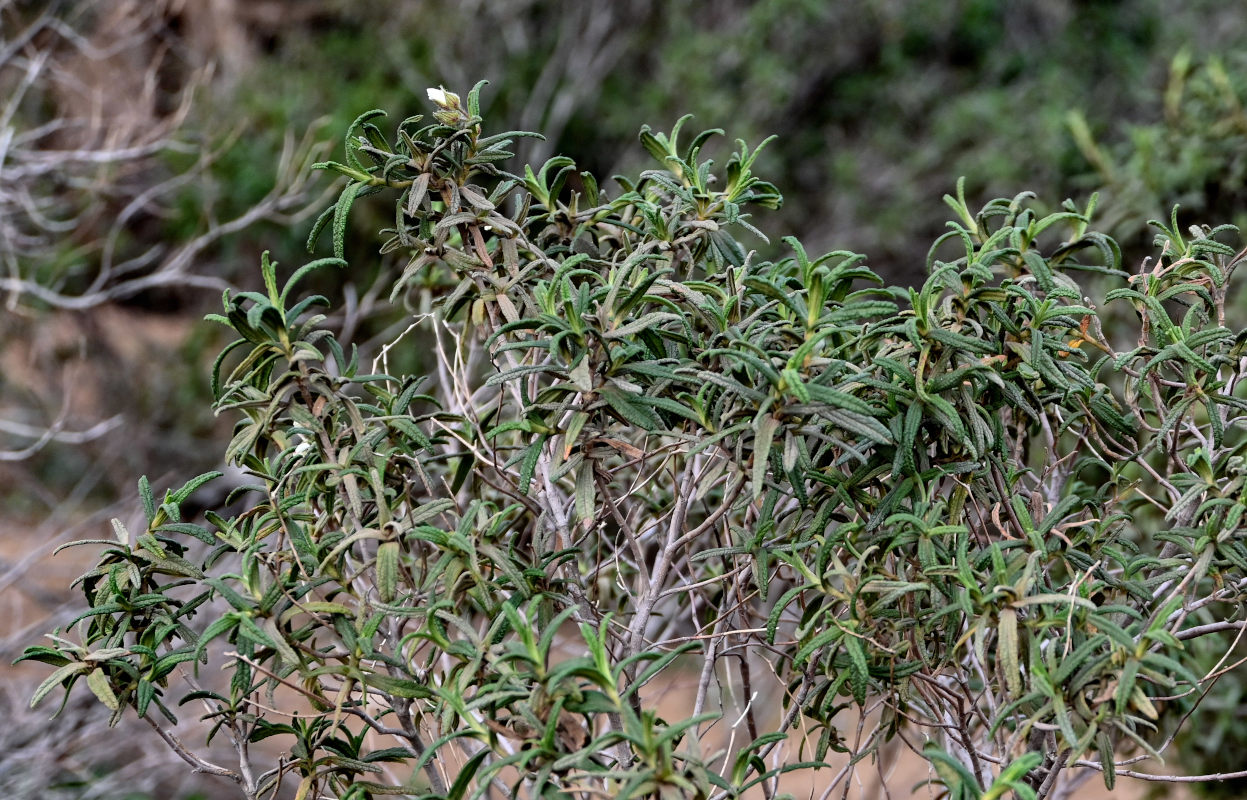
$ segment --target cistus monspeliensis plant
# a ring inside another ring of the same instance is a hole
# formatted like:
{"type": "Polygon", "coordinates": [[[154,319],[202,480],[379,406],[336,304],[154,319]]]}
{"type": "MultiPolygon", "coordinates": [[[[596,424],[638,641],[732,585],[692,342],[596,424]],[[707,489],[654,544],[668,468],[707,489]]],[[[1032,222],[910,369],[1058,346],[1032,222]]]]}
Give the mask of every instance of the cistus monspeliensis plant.
{"type": "Polygon", "coordinates": [[[81,578],[82,616],[24,656],[56,667],[33,700],[83,684],[115,713],[140,715],[195,769],[233,780],[244,798],[275,797],[282,783],[303,798],[582,798],[771,796],[798,783],[836,791],[879,763],[880,748],[912,749],[928,760],[936,797],[1062,797],[1095,770],[1109,787],[1166,748],[1178,710],[1203,696],[1228,664],[1200,671],[1186,647],[1194,638],[1229,649],[1241,626],[1247,555],[1244,545],[1244,333],[1232,326],[1231,275],[1243,256],[1221,241],[1232,231],[1157,224],[1157,254],[1127,274],[1112,239],[1090,227],[1094,202],[1044,215],[1026,193],[971,211],[958,189],[948,230],[933,246],[921,289],[886,288],[855,253],[811,256],[792,239],[782,260],[763,260],[741,243],[760,235],[751,212],[778,207],[779,192],[752,172],[758,151],[739,141],[718,166],[702,154],[714,133],[640,133],[655,166],[609,191],[563,156],[510,173],[508,146],[523,133],[487,134],[478,113],[478,87],[465,97],[432,89],[433,119],[407,118],[386,133],[378,110],[361,115],[347,134],[345,162],[319,164],[347,181],[310,236],[328,232],[335,252],[280,278],[277,264],[262,259],[264,292],[227,292],[217,321],[239,334],[214,366],[215,409],[237,420],[224,460],[248,472],[229,513],[184,520],[181,505],[211,474],[159,495],[139,481],[146,525],[131,531],[118,521],[97,566],[81,578]],[[339,342],[299,283],[317,269],[341,269],[348,214],[361,202],[394,204],[382,252],[399,254],[390,299],[410,320],[375,354],[339,342]],[[200,715],[213,743],[227,742],[236,758],[215,760],[170,727],[179,715],[200,715]],[[404,349],[418,351],[429,375],[389,374],[404,349]]]}

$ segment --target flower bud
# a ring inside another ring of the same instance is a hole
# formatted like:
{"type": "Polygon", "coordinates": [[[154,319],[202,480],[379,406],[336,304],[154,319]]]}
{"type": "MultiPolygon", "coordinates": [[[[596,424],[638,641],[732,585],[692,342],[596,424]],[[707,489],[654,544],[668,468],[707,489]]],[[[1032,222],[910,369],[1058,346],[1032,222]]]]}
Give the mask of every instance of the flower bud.
{"type": "Polygon", "coordinates": [[[446,91],[443,87],[429,88],[426,90],[428,98],[434,103],[444,109],[450,110],[460,108],[460,97],[455,93],[446,91]]]}

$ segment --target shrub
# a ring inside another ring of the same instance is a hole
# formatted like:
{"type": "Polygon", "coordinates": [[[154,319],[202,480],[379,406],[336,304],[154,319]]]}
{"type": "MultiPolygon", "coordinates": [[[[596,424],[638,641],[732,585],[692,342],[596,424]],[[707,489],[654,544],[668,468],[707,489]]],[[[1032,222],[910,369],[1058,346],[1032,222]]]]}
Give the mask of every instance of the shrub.
{"type": "Polygon", "coordinates": [[[1180,203],[1185,217],[1192,220],[1211,217],[1227,219],[1241,226],[1247,218],[1242,211],[1247,194],[1247,160],[1242,156],[1247,139],[1247,117],[1243,110],[1242,60],[1235,55],[1226,62],[1212,54],[1195,61],[1188,50],[1182,50],[1172,59],[1162,109],[1157,109],[1157,120],[1127,127],[1128,141],[1114,145],[1097,143],[1083,115],[1072,113],[1068,125],[1084,157],[1097,171],[1092,181],[1104,187],[1106,215],[1119,240],[1141,241],[1149,218],[1158,215],[1171,202],[1180,203]]]}
{"type": "Polygon", "coordinates": [[[130,707],[196,769],[233,779],[247,798],[269,796],[287,774],[302,797],[731,797],[847,751],[853,765],[817,779],[835,785],[891,739],[922,752],[948,797],[1056,797],[1094,768],[1111,788],[1139,750],[1157,756],[1174,698],[1198,698],[1221,673],[1197,673],[1183,642],[1212,643],[1237,631],[1247,568],[1243,539],[1243,334],[1227,326],[1230,275],[1244,256],[1217,239],[1228,231],[1158,225],[1158,256],[1127,276],[1113,240],[1089,227],[1095,202],[1038,217],[1025,194],[974,210],[949,196],[956,218],[932,248],[921,289],[885,288],[857,254],[839,251],[813,259],[791,238],[786,260],[757,261],[735,235],[759,235],[747,210],[779,206],[778,192],[751,172],[758,151],[739,141],[720,170],[701,153],[713,134],[640,133],[657,166],[610,194],[563,156],[513,175],[501,167],[518,132],[485,135],[476,87],[466,98],[432,89],[433,121],[409,117],[387,138],[373,110],[348,130],[345,162],[320,164],[348,181],[311,236],[329,230],[336,256],[311,261],[283,281],[266,255],[263,292],[226,293],[219,321],[241,336],[215,362],[216,409],[238,419],[225,457],[255,480],[235,493],[238,513],[184,521],[180,508],[211,473],[158,497],[144,478],[139,485],[146,525],[133,532],[118,521],[97,567],[84,575],[79,638],[27,649],[25,657],[56,666],[33,701],[80,680],[119,717],[130,707]],[[351,206],[375,193],[397,198],[383,250],[409,255],[390,295],[412,321],[370,360],[339,342],[296,287],[313,270],[340,268],[351,206]],[[203,702],[211,735],[231,742],[237,764],[216,765],[171,735],[176,705],[203,702]],[[691,673],[687,711],[667,720],[652,691],[691,673]],[[432,376],[387,375],[390,355],[407,347],[427,351],[432,376]],[[228,687],[196,678],[210,661],[226,666],[228,687]],[[852,706],[867,712],[851,736],[836,715],[852,706]],[[263,762],[254,742],[280,741],[285,756],[263,762]]]}

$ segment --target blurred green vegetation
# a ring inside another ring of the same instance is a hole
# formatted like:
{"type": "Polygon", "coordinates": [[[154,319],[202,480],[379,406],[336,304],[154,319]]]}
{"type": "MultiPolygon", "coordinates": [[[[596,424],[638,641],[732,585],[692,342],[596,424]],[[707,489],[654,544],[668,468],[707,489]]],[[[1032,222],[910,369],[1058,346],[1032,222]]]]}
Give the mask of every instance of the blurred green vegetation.
{"type": "MultiPolygon", "coordinates": [[[[1202,653],[1208,671],[1224,669],[1229,671],[1215,683],[1194,714],[1195,723],[1182,729],[1175,740],[1177,762],[1188,774],[1214,774],[1238,772],[1244,768],[1242,754],[1247,743],[1247,671],[1242,660],[1247,658],[1247,648],[1241,642],[1230,654],[1229,663],[1218,663],[1224,654],[1202,653]]],[[[1247,778],[1240,778],[1193,786],[1198,796],[1215,800],[1226,800],[1243,797],[1247,789],[1247,778]]],[[[1182,698],[1183,708],[1189,708],[1195,698],[1182,698]]]]}
{"type": "Polygon", "coordinates": [[[1030,190],[1043,197],[1081,196],[1106,188],[1101,210],[1127,229],[1126,243],[1140,250],[1150,244],[1145,220],[1165,217],[1175,201],[1203,222],[1233,221],[1242,202],[1242,109],[1247,18],[1219,2],[1193,0],[1178,7],[1156,0],[1016,0],[849,0],[835,3],[783,0],[689,5],[628,0],[616,3],[516,0],[481,3],[429,0],[400,11],[381,1],[312,0],[318,12],[260,37],[261,53],[233,94],[213,100],[213,116],[257,131],[217,165],[242,201],[261,193],[253,166],[270,158],[282,130],[302,130],[327,113],[334,131],[368,108],[417,109],[426,85],[464,90],[479,78],[490,79],[483,111],[501,126],[537,129],[553,137],[520,156],[567,154],[589,170],[611,173],[642,162],[634,137],[641,123],[664,128],[684,113],[752,142],[778,135],[761,165],[787,198],[775,232],[797,235],[813,247],[863,251],[885,276],[910,284],[923,276],[927,243],[940,232],[945,211],[939,199],[964,174],[973,201],[1030,190]],[[1088,140],[1108,155],[1109,175],[1089,159],[1088,140]],[[1085,123],[1086,139],[1074,135],[1070,114],[1085,123]]]}

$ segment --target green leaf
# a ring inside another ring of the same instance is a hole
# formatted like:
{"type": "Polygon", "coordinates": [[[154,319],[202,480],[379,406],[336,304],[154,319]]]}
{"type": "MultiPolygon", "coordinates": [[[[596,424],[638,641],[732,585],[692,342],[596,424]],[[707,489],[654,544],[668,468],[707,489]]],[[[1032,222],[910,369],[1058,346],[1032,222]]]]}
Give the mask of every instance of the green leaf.
{"type": "Polygon", "coordinates": [[[844,642],[849,658],[850,682],[855,702],[860,706],[865,706],[869,683],[869,672],[865,646],[862,640],[857,636],[850,634],[844,637],[844,642]]]}
{"type": "Polygon", "coordinates": [[[1029,752],[1014,760],[1002,770],[992,785],[982,796],[981,800],[997,800],[1011,791],[1018,800],[1035,800],[1036,796],[1035,790],[1025,782],[1027,775],[1043,763],[1043,754],[1036,752],[1029,752]]]}
{"type": "Polygon", "coordinates": [[[423,700],[432,698],[436,695],[430,688],[414,680],[386,675],[378,673],[367,673],[366,682],[371,686],[393,696],[402,698],[423,700]]]}
{"type": "Polygon", "coordinates": [[[1096,747],[1098,756],[1103,767],[1103,776],[1106,789],[1111,791],[1115,788],[1116,776],[1115,753],[1107,732],[1101,731],[1096,738],[1096,747]]]}
{"type": "Polygon", "coordinates": [[[518,481],[518,489],[521,494],[528,495],[537,464],[539,460],[547,437],[542,435],[532,442],[525,450],[518,481]]]}
{"type": "Polygon", "coordinates": [[[157,691],[156,687],[149,681],[144,679],[140,679],[137,686],[136,697],[136,711],[139,717],[145,717],[148,709],[152,700],[156,697],[157,691]]]}
{"type": "Polygon", "coordinates": [[[608,339],[621,339],[629,337],[643,331],[656,329],[664,322],[682,319],[681,315],[669,312],[651,312],[631,322],[611,330],[605,331],[604,336],[608,339]]]}
{"type": "Polygon", "coordinates": [[[656,431],[662,429],[662,421],[650,406],[634,401],[633,397],[628,393],[609,386],[604,386],[599,390],[599,394],[609,407],[625,421],[646,431],[656,431]]]}
{"type": "Polygon", "coordinates": [[[368,122],[373,119],[386,116],[386,111],[374,108],[360,114],[351,124],[348,128],[345,137],[345,150],[348,163],[357,170],[364,170],[365,166],[359,159],[357,155],[359,144],[357,137],[357,131],[362,127],[366,127],[368,122]]]}
{"type": "Polygon", "coordinates": [[[33,709],[50,691],[63,681],[67,681],[66,690],[70,688],[78,675],[91,668],[87,662],[74,661],[57,669],[39,685],[32,696],[30,705],[33,709]]]}
{"type": "Polygon", "coordinates": [[[12,663],[16,664],[30,660],[37,661],[58,667],[72,662],[61,650],[44,646],[28,646],[24,650],[22,655],[12,663]]]}
{"type": "Polygon", "coordinates": [[[297,520],[291,519],[286,521],[291,543],[305,572],[309,576],[315,575],[319,562],[318,550],[305,525],[297,520]]]}
{"type": "Polygon", "coordinates": [[[937,395],[928,395],[923,398],[922,402],[930,408],[933,414],[945,429],[961,444],[973,454],[977,455],[974,445],[967,432],[960,413],[945,399],[937,395]]]}
{"type": "Polygon", "coordinates": [[[933,743],[928,743],[923,750],[923,755],[935,770],[941,783],[948,788],[950,797],[959,800],[978,800],[982,792],[977,780],[966,766],[933,743]]]}
{"type": "Polygon", "coordinates": [[[216,544],[217,540],[212,533],[202,526],[190,523],[167,523],[154,529],[159,532],[169,532],[185,534],[193,537],[208,544],[216,544]]]}
{"type": "Polygon", "coordinates": [[[222,476],[224,474],[219,471],[211,471],[199,475],[186,482],[183,486],[171,494],[170,501],[176,504],[180,504],[189,499],[191,495],[205,484],[222,476]]]}
{"type": "Polygon", "coordinates": [[[755,424],[755,432],[753,461],[751,469],[751,478],[752,496],[755,501],[759,498],[765,486],[765,481],[768,465],[769,455],[775,440],[775,435],[780,425],[780,420],[770,414],[765,414],[755,424]]]}
{"type": "Polygon", "coordinates": [[[337,206],[330,206],[323,211],[317,218],[309,233],[305,243],[305,248],[308,253],[314,252],[316,243],[324,229],[333,217],[337,206]]]}
{"type": "Polygon", "coordinates": [[[577,520],[589,522],[595,521],[596,502],[594,470],[594,465],[593,461],[586,459],[581,464],[577,472],[575,490],[575,506],[577,520]]]}
{"type": "Polygon", "coordinates": [[[211,641],[223,634],[236,628],[239,624],[239,612],[230,612],[212,622],[199,637],[194,654],[196,662],[200,661],[204,652],[211,641]]]}
{"type": "Polygon", "coordinates": [[[350,209],[357,195],[366,184],[356,182],[352,182],[345,187],[340,195],[333,212],[333,247],[334,257],[341,259],[345,257],[345,237],[350,209]]]}
{"type": "Polygon", "coordinates": [[[901,440],[896,444],[900,455],[899,462],[903,473],[910,474],[916,470],[916,458],[919,445],[917,436],[923,417],[921,403],[910,403],[905,414],[901,440]]]}
{"type": "Polygon", "coordinates": [[[293,607],[283,614],[282,623],[286,622],[292,617],[301,612],[320,614],[339,614],[349,616],[354,616],[356,611],[341,603],[326,601],[308,601],[293,607]]]}
{"type": "Polygon", "coordinates": [[[139,478],[138,484],[138,488],[145,515],[149,525],[156,516],[156,506],[153,493],[147,478],[145,475],[139,478]]]}
{"type": "Polygon", "coordinates": [[[398,579],[399,563],[399,541],[388,541],[380,544],[377,551],[376,566],[377,585],[380,598],[384,603],[391,603],[396,596],[398,579]]]}
{"type": "Polygon", "coordinates": [[[1009,691],[1015,696],[1021,695],[1023,690],[1021,670],[1019,664],[1019,643],[1017,613],[1013,608],[1005,608],[1000,611],[998,634],[999,641],[998,658],[1009,691]]]}
{"type": "Polygon", "coordinates": [[[446,795],[446,800],[463,800],[473,780],[477,779],[481,766],[485,760],[493,752],[488,748],[483,748],[473,755],[462,767],[446,795]]]}

